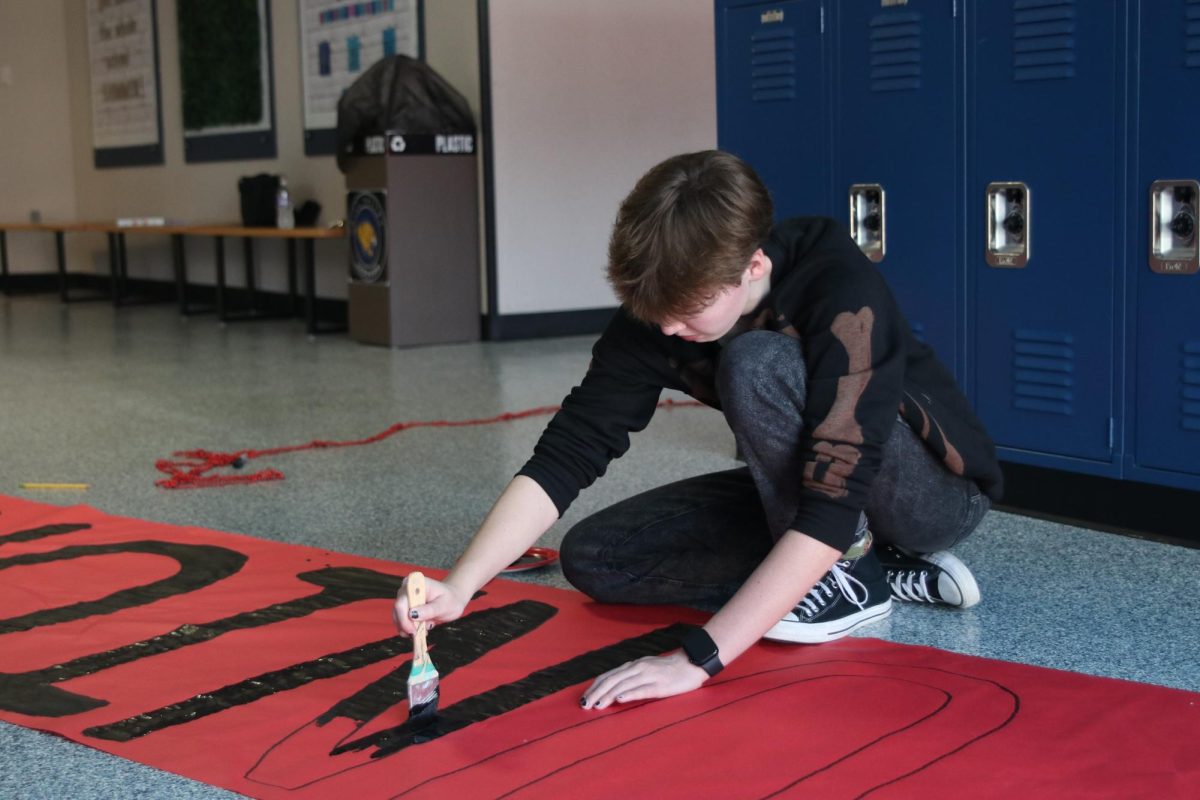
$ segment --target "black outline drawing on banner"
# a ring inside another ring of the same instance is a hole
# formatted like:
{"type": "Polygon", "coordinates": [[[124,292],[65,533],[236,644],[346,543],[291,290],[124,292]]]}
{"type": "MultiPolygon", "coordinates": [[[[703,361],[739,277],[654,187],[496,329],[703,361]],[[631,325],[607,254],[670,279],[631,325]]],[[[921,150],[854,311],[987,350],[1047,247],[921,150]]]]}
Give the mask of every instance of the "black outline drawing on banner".
{"type": "MultiPolygon", "coordinates": [[[[929,680],[940,676],[968,681],[977,686],[988,686],[998,692],[1002,707],[997,707],[996,716],[1001,718],[989,727],[955,743],[943,751],[919,756],[921,760],[905,771],[865,788],[855,797],[864,797],[886,786],[899,782],[920,772],[1007,727],[1019,713],[1021,699],[1015,692],[997,681],[933,667],[918,667],[884,662],[836,659],[762,671],[710,684],[713,688],[778,673],[834,667],[838,668],[881,669],[888,672],[871,674],[834,672],[791,681],[739,697],[685,718],[673,721],[611,747],[549,770],[541,775],[496,797],[507,797],[550,777],[671,728],[688,723],[754,697],[812,681],[836,677],[847,677],[901,681],[929,688],[947,698],[939,708],[919,719],[867,742],[829,763],[791,781],[763,798],[777,797],[846,763],[896,737],[954,711],[955,693],[929,680]],[[920,673],[937,673],[921,681],[895,677],[895,671],[914,671],[920,673]]],[[[646,704],[637,704],[600,717],[591,718],[527,740],[475,762],[429,778],[393,796],[391,800],[397,800],[433,783],[468,771],[482,764],[551,739],[569,731],[606,722],[620,715],[635,712],[646,704]]],[[[968,724],[978,721],[969,715],[966,719],[952,721],[968,724]]],[[[805,796],[812,796],[814,788],[804,785],[805,796]]]]}

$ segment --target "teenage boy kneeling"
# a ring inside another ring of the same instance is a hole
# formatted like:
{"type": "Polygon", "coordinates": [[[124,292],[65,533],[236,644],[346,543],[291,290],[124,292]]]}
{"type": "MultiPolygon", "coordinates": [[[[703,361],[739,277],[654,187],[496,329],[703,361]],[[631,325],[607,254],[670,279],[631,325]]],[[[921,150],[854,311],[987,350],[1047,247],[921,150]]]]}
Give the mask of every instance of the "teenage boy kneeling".
{"type": "Polygon", "coordinates": [[[427,605],[410,610],[402,590],[395,606],[396,625],[411,634],[415,619],[438,623],[459,618],[472,595],[535,542],[650,421],[663,388],[678,389],[724,412],[747,467],[687,479],[626,499],[578,523],[562,540],[563,573],[576,587],[600,602],[685,604],[719,609],[703,627],[686,634],[683,650],[630,662],[597,678],[580,701],[585,708],[677,694],[696,688],[761,638],[809,644],[833,640],[891,613],[892,598],[966,608],[980,601],[970,569],[946,550],[968,536],[1000,494],[1002,479],[993,444],[950,375],[927,346],[916,340],[883,278],[839,224],[828,218],[793,218],[774,225],[771,197],[751,168],[729,153],[708,151],[672,157],[644,174],[620,208],[609,247],[608,274],[622,306],[596,344],[588,371],[544,431],[529,460],[500,497],[445,582],[429,581],[427,605]]]}

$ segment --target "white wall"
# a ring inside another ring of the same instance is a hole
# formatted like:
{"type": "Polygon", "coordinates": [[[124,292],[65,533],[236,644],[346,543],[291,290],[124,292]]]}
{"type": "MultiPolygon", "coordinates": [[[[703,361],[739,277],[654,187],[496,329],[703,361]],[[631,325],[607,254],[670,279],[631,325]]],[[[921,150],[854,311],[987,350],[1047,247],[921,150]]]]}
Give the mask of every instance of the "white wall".
{"type": "MultiPolygon", "coordinates": [[[[76,215],[72,140],[74,135],[68,99],[68,66],[64,57],[64,6],[62,0],[0,0],[0,221],[28,222],[32,211],[39,211],[45,221],[74,219],[76,215]]],[[[45,272],[55,269],[53,238],[45,234],[11,233],[6,237],[12,272],[45,272]]]]}
{"type": "Polygon", "coordinates": [[[618,205],[642,173],[662,159],[678,153],[716,147],[714,7],[704,0],[493,0],[489,4],[497,258],[497,306],[502,314],[582,309],[617,305],[603,275],[609,233],[618,205]]]}

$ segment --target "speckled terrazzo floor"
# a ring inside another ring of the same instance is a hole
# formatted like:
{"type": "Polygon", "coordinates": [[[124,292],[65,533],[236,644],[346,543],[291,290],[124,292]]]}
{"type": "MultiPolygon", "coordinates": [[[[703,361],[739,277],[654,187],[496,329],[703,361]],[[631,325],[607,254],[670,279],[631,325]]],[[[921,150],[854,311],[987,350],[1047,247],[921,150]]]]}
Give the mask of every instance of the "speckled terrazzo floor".
{"type": "MultiPolygon", "coordinates": [[[[448,567],[504,485],[527,456],[546,418],[475,428],[409,431],[372,446],[294,454],[270,460],[288,479],[250,487],[168,492],[154,487],[156,459],[188,447],[230,450],[369,436],[398,421],[472,418],[556,403],[582,374],[589,358],[590,337],[393,350],[361,346],[342,336],[308,340],[299,321],[218,326],[210,316],[182,320],[169,305],[114,309],[104,304],[61,305],[50,295],[0,299],[0,493],[63,505],[84,502],[112,514],[219,529],[376,557],[448,567]],[[22,481],[90,482],[87,493],[34,493],[17,488],[22,481]]],[[[862,634],[995,658],[1199,690],[1200,552],[995,512],[956,552],[972,567],[983,589],[984,603],[966,612],[906,606],[862,634]]],[[[0,798],[219,797],[228,793],[0,722],[0,798]]],[[[735,466],[732,439],[718,414],[702,408],[660,412],[623,459],[576,503],[542,543],[553,548],[569,525],[590,512],[644,488],[697,473],[735,466]]],[[[559,570],[525,573],[524,580],[567,588],[559,570]]]]}

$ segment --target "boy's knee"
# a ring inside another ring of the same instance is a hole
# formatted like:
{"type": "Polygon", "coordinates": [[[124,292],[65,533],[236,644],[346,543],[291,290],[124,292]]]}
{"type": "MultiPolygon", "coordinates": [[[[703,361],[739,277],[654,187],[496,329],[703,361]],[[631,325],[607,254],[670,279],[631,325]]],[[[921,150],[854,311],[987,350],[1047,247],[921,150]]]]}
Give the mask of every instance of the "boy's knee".
{"type": "Polygon", "coordinates": [[[576,524],[565,535],[560,545],[559,560],[564,576],[572,586],[596,600],[604,600],[597,594],[604,594],[602,577],[605,571],[604,560],[601,555],[603,548],[600,526],[593,519],[587,518],[576,524]]]}
{"type": "Polygon", "coordinates": [[[757,398],[785,389],[788,396],[804,398],[806,391],[807,372],[800,340],[780,333],[759,330],[747,332],[736,337],[723,349],[717,373],[718,392],[725,409],[736,408],[744,398],[757,398]]]}

